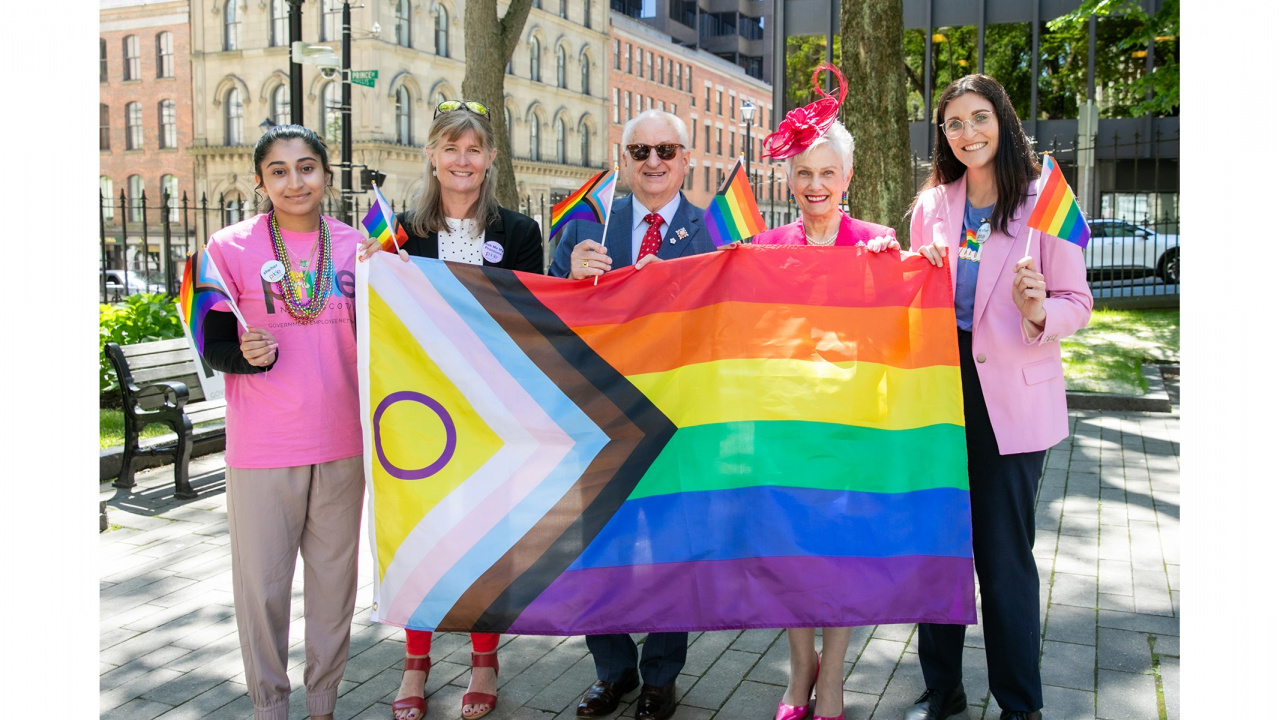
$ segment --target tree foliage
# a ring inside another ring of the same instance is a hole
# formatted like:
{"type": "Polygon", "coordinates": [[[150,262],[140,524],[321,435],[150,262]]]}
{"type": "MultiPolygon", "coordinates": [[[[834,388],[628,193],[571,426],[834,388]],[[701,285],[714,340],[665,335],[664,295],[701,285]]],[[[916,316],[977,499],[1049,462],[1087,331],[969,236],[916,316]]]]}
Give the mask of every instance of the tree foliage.
{"type": "MultiPolygon", "coordinates": [[[[816,99],[812,94],[810,78],[814,68],[826,61],[826,37],[820,35],[787,37],[786,42],[786,78],[784,88],[787,106],[778,110],[776,119],[780,119],[783,111],[804,105],[816,99]]],[[[834,36],[832,62],[838,66],[841,62],[841,38],[838,34],[834,36]]]]}

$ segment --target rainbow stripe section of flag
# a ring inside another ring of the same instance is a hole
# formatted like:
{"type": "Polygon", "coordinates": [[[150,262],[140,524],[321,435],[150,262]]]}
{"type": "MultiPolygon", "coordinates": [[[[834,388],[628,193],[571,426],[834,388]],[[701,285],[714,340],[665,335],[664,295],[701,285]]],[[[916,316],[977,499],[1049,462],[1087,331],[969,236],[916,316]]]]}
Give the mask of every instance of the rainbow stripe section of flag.
{"type": "Polygon", "coordinates": [[[552,226],[549,237],[554,237],[571,221],[576,219],[604,224],[613,200],[617,176],[617,167],[613,169],[602,171],[589,180],[575,192],[553,206],[551,217],[552,226]]]}
{"type": "Polygon", "coordinates": [[[375,183],[373,187],[375,198],[362,222],[371,238],[378,240],[384,250],[395,253],[407,240],[407,234],[396,218],[389,203],[375,183]]]}
{"type": "Polygon", "coordinates": [[[1071,242],[1083,248],[1087,246],[1091,236],[1087,222],[1077,203],[1073,192],[1067,183],[1058,163],[1046,152],[1039,181],[1039,194],[1028,222],[1029,227],[1071,242]]]}
{"type": "Polygon", "coordinates": [[[606,274],[585,303],[581,286],[560,279],[418,258],[407,264],[381,255],[357,267],[361,387],[375,567],[374,616],[381,622],[418,629],[561,635],[930,622],[960,624],[976,622],[964,426],[953,302],[947,268],[933,268],[923,258],[769,246],[703,255],[606,274]]]}
{"type": "Polygon", "coordinates": [[[750,187],[749,179],[744,171],[742,157],[737,162],[704,213],[703,221],[717,247],[752,237],[764,231],[766,227],[750,187]]]}
{"type": "Polygon", "coordinates": [[[228,290],[219,270],[206,249],[202,248],[197,252],[193,252],[188,255],[178,296],[177,306],[183,321],[187,326],[196,347],[203,351],[204,345],[204,336],[203,327],[206,314],[218,303],[225,301],[233,313],[241,320],[241,324],[246,326],[228,290]]]}

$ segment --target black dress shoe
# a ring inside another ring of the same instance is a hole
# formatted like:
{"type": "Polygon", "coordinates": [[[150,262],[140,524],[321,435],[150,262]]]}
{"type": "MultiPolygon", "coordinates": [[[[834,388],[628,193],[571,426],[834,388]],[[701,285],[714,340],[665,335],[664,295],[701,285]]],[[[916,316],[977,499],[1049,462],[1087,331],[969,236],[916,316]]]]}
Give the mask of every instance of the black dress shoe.
{"type": "Polygon", "coordinates": [[[677,706],[675,694],[675,682],[665,686],[652,686],[647,684],[643,686],[637,703],[637,720],[665,720],[673,715],[677,706]]]}
{"type": "Polygon", "coordinates": [[[927,689],[916,701],[914,705],[904,716],[904,720],[940,720],[965,712],[967,707],[967,699],[962,685],[958,685],[955,689],[948,693],[933,689],[927,689]]]}
{"type": "Polygon", "coordinates": [[[604,717],[616,711],[622,697],[636,689],[639,685],[639,679],[636,674],[631,677],[617,683],[598,680],[587,689],[577,709],[577,717],[586,718],[604,717]]]}
{"type": "Polygon", "coordinates": [[[1040,711],[1011,711],[1003,710],[1000,717],[1001,720],[1042,720],[1042,715],[1040,711]]]}

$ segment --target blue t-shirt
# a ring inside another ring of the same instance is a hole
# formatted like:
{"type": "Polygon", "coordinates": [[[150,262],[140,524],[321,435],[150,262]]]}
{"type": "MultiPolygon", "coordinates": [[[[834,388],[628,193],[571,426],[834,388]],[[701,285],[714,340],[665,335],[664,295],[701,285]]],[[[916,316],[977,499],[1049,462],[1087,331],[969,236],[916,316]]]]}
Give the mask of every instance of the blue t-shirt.
{"type": "Polygon", "coordinates": [[[974,302],[977,277],[983,248],[990,233],[989,219],[995,204],[984,208],[973,208],[966,198],[963,227],[957,266],[957,285],[955,299],[955,309],[958,329],[972,332],[974,302]]]}

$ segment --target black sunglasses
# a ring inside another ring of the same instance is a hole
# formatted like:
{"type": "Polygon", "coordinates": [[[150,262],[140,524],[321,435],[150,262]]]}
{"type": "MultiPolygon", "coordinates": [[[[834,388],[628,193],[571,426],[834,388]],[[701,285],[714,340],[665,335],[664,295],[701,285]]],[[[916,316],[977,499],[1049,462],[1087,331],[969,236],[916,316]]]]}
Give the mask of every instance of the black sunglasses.
{"type": "Polygon", "coordinates": [[[433,119],[441,114],[463,109],[467,110],[488,120],[489,109],[484,105],[475,101],[447,100],[441,102],[436,106],[433,119]]]}
{"type": "Polygon", "coordinates": [[[662,144],[654,146],[642,144],[631,144],[626,146],[626,149],[632,158],[638,162],[643,162],[647,160],[651,150],[656,150],[659,158],[664,161],[672,160],[676,156],[677,152],[685,147],[681,144],[662,144]]]}

